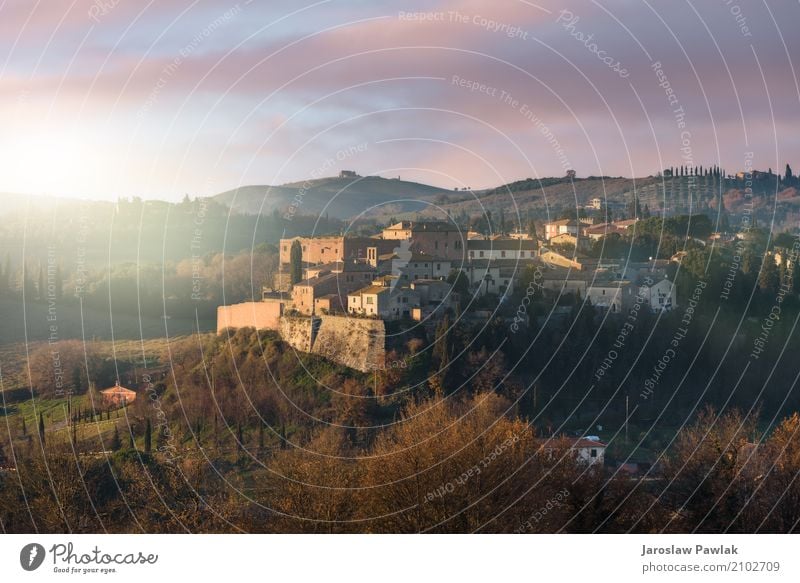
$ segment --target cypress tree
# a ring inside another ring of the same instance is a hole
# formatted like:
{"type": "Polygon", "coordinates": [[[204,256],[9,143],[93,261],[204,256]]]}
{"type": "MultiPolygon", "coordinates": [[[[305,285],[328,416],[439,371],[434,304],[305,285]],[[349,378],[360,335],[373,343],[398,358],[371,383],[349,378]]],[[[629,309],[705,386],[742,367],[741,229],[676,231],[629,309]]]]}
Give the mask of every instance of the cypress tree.
{"type": "Polygon", "coordinates": [[[110,447],[112,451],[116,451],[120,450],[122,446],[120,437],[118,429],[115,424],[113,436],[110,443],[110,447]]]}
{"type": "Polygon", "coordinates": [[[302,248],[299,240],[295,240],[292,244],[290,254],[290,279],[292,286],[302,280],[302,248]]]}
{"type": "Polygon", "coordinates": [[[39,415],[39,423],[38,427],[39,435],[42,445],[46,444],[45,443],[45,427],[42,414],[41,412],[39,415]]]}

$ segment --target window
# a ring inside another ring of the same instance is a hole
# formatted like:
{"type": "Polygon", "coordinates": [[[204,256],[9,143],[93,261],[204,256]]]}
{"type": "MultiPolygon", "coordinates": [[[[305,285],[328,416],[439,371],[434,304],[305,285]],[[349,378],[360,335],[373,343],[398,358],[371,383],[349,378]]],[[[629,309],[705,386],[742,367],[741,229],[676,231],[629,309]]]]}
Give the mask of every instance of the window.
{"type": "Polygon", "coordinates": [[[596,458],[597,456],[597,449],[592,448],[590,452],[590,455],[592,458],[596,458]]]}
{"type": "Polygon", "coordinates": [[[469,253],[469,257],[472,258],[474,258],[474,251],[470,251],[469,253]]]}
{"type": "Polygon", "coordinates": [[[506,253],[505,251],[501,251],[501,257],[504,258],[506,257],[506,253]]]}
{"type": "Polygon", "coordinates": [[[437,249],[439,248],[439,242],[437,239],[434,244],[434,248],[437,249]]]}
{"type": "Polygon", "coordinates": [[[456,250],[457,249],[461,249],[462,248],[461,243],[461,241],[456,241],[454,246],[456,250]]]}
{"type": "Polygon", "coordinates": [[[520,251],[520,258],[524,258],[525,257],[525,253],[524,251],[520,251]]]}
{"type": "Polygon", "coordinates": [[[483,258],[484,256],[484,252],[482,251],[479,252],[479,257],[483,258]]]}
{"type": "Polygon", "coordinates": [[[374,304],[374,297],[372,296],[367,296],[366,299],[366,304],[374,304]]]}
{"type": "Polygon", "coordinates": [[[438,263],[436,268],[437,270],[441,270],[442,269],[441,267],[441,263],[438,263]]]}

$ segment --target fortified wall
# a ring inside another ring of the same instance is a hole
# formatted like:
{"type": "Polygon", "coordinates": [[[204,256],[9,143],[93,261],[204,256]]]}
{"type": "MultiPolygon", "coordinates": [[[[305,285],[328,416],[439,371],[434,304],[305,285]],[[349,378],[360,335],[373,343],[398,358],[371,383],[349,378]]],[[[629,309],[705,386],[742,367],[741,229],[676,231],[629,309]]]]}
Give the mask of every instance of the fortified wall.
{"type": "Polygon", "coordinates": [[[283,304],[279,301],[262,301],[258,302],[247,302],[217,307],[217,334],[221,333],[225,328],[240,328],[251,327],[257,329],[265,329],[278,330],[283,310],[283,304]]]}
{"type": "Polygon", "coordinates": [[[385,364],[385,325],[382,320],[378,320],[338,316],[320,316],[321,322],[311,352],[354,369],[364,372],[383,368],[385,364]]]}
{"type": "Polygon", "coordinates": [[[327,315],[318,317],[282,315],[278,302],[248,302],[240,304],[218,307],[217,334],[229,327],[236,328],[249,327],[274,330],[278,331],[283,340],[296,350],[321,356],[335,362],[363,372],[384,368],[385,359],[385,323],[381,320],[327,315]]]}
{"type": "Polygon", "coordinates": [[[308,316],[284,316],[280,321],[278,330],[283,340],[296,350],[304,352],[312,352],[312,348],[315,340],[315,329],[319,324],[319,319],[308,316]]]}

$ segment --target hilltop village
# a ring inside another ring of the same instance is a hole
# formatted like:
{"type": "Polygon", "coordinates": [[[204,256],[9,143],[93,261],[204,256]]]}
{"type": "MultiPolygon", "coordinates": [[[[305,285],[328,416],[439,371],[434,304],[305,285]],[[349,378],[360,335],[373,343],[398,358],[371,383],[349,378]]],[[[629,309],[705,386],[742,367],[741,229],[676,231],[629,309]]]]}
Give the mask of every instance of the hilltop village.
{"type": "MultiPolygon", "coordinates": [[[[540,240],[535,233],[518,231],[488,235],[463,229],[452,222],[428,220],[398,222],[369,237],[353,236],[297,237],[280,240],[280,267],[272,286],[264,287],[260,301],[218,307],[217,331],[247,327],[277,331],[296,350],[312,352],[363,371],[384,367],[386,324],[399,322],[431,331],[446,314],[488,320],[510,300],[524,278],[530,295],[535,291],[560,297],[569,294],[588,301],[601,312],[622,313],[638,302],[646,303],[652,311],[670,311],[678,306],[675,287],[667,276],[668,260],[640,262],[605,261],[588,257],[581,252],[597,240],[613,233],[625,233],[638,219],[596,224],[589,218],[556,220],[545,224],[545,237],[540,240]]],[[[528,323],[516,317],[516,325],[528,323]]]]}

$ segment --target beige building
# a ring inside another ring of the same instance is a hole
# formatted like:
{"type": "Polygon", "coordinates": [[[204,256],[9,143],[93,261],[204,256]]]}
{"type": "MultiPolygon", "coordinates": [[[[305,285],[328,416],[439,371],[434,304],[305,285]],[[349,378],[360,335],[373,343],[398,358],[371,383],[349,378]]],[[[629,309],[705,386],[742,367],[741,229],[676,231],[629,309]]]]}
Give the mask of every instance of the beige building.
{"type": "Polygon", "coordinates": [[[285,266],[291,263],[291,249],[295,240],[300,242],[303,262],[310,264],[323,264],[346,260],[366,260],[369,247],[376,247],[379,253],[390,252],[394,250],[394,244],[390,241],[385,241],[376,237],[355,237],[329,236],[325,237],[298,237],[280,240],[280,263],[285,266]]]}
{"type": "Polygon", "coordinates": [[[446,259],[460,260],[464,258],[467,234],[454,224],[442,221],[402,221],[384,229],[382,233],[383,240],[390,241],[409,240],[411,244],[412,251],[446,259]]]}
{"type": "Polygon", "coordinates": [[[371,285],[348,294],[347,304],[349,313],[375,317],[385,320],[395,320],[405,318],[411,318],[413,309],[420,307],[420,292],[410,288],[401,288],[376,285],[371,285]]]}
{"type": "Polygon", "coordinates": [[[137,393],[130,389],[121,386],[117,380],[116,386],[100,391],[100,392],[106,405],[117,406],[124,406],[133,402],[137,398],[137,393]]]}

